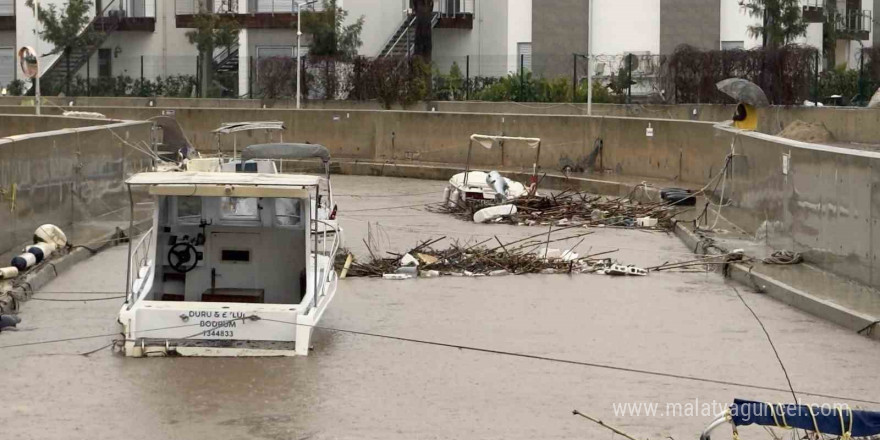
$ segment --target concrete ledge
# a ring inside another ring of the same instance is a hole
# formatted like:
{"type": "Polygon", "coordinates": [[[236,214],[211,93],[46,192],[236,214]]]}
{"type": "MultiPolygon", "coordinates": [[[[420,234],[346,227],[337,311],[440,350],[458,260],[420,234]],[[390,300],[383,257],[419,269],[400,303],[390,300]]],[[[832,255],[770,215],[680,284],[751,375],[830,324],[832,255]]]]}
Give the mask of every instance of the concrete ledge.
{"type": "MultiPolygon", "coordinates": [[[[732,280],[766,294],[775,299],[805,312],[836,324],[874,339],[880,340],[880,332],[873,331],[878,322],[877,318],[817,297],[794,287],[762,274],[754,272],[750,266],[734,263],[729,266],[729,275],[732,280]]],[[[705,240],[679,222],[674,227],[675,234],[689,247],[696,253],[701,250],[701,244],[705,240]]],[[[719,250],[712,248],[708,249],[702,248],[702,254],[723,255],[719,250]]]]}

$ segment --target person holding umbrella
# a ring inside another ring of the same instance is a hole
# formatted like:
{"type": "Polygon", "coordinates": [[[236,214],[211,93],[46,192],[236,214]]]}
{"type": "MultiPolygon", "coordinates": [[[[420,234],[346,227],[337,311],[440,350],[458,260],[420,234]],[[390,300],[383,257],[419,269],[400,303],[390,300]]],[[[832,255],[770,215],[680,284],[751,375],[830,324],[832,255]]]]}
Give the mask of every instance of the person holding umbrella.
{"type": "Polygon", "coordinates": [[[758,124],[757,107],[769,106],[769,101],[762,89],[752,82],[743,79],[735,78],[730,78],[717,83],[716,86],[719,90],[739,102],[736,111],[733,117],[734,127],[745,130],[757,130],[758,124]]]}

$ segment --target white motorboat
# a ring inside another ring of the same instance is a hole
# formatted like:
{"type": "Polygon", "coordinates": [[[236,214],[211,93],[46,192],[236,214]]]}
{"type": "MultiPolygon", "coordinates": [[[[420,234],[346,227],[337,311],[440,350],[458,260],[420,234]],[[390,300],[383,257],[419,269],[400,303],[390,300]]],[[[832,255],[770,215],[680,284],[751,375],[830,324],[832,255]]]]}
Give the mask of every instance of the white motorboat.
{"type": "Polygon", "coordinates": [[[337,284],[334,262],[340,238],[338,228],[313,217],[313,211],[307,208],[316,197],[324,178],[318,176],[244,173],[186,172],[152,172],[136,174],[126,181],[129,191],[148,192],[154,199],[153,227],[135,243],[130,243],[125,303],[118,314],[125,338],[124,351],[127,356],[171,355],[218,356],[275,356],[308,355],[311,333],[335,295],[337,284]],[[324,224],[320,232],[312,232],[316,223],[324,224]]]}
{"type": "Polygon", "coordinates": [[[470,202],[481,202],[486,201],[504,203],[533,193],[537,182],[537,172],[540,153],[541,139],[505,136],[497,136],[473,134],[470,138],[465,172],[456,174],[449,180],[449,184],[444,192],[444,203],[451,205],[462,204],[470,202]],[[518,142],[524,142],[532,148],[536,149],[536,158],[533,166],[532,181],[528,187],[519,182],[502,176],[496,171],[471,171],[471,165],[472,149],[475,142],[488,149],[492,149],[495,144],[503,141],[518,142]]]}

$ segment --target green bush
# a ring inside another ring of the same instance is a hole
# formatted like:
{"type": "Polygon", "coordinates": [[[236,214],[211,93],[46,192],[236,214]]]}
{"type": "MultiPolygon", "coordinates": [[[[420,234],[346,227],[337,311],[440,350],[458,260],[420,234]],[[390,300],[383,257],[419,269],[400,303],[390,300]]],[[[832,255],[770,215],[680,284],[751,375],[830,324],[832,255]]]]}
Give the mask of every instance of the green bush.
{"type": "MultiPolygon", "coordinates": [[[[114,77],[85,79],[79,76],[71,79],[69,87],[69,96],[130,97],[175,97],[184,98],[193,96],[193,90],[197,85],[196,77],[192,75],[177,75],[164,78],[158,77],[154,80],[144,79],[134,79],[128,76],[121,75],[114,77]]],[[[68,92],[68,86],[65,81],[60,84],[44,82],[41,85],[41,91],[46,97],[68,92]]],[[[23,94],[23,82],[21,88],[18,94],[23,94]]]]}
{"type": "Polygon", "coordinates": [[[7,94],[10,96],[22,96],[24,93],[24,89],[25,83],[21,80],[16,79],[10,82],[7,87],[7,94]]]}
{"type": "Polygon", "coordinates": [[[819,93],[820,99],[826,99],[833,95],[842,95],[841,102],[845,105],[849,105],[858,100],[865,100],[865,98],[859,96],[859,70],[847,69],[843,64],[832,70],[826,71],[821,74],[819,80],[819,93]]]}

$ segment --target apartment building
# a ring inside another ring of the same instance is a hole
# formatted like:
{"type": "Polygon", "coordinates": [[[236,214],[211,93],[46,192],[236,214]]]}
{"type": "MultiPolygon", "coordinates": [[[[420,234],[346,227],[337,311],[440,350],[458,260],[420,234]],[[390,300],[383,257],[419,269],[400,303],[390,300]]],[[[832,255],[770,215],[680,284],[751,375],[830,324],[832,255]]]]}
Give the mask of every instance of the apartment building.
{"type": "MultiPolygon", "coordinates": [[[[543,76],[571,76],[573,54],[587,54],[589,38],[593,38],[592,54],[611,57],[632,53],[642,55],[668,54],[683,43],[706,49],[749,49],[762,44],[748,33],[748,28],[761,20],[750,16],[737,0],[435,0],[433,55],[437,69],[446,72],[454,62],[473,76],[501,76],[524,68],[543,76]]],[[[218,48],[211,61],[215,71],[237,71],[240,95],[250,90],[260,57],[296,56],[295,0],[95,0],[91,26],[102,31],[102,40],[95,47],[70,55],[70,68],[58,55],[42,58],[42,77],[65,77],[69,69],[75,75],[91,78],[122,75],[150,78],[197,73],[197,50],[185,37],[201,7],[235,17],[243,27],[232,49],[218,48]]],[[[859,48],[871,46],[879,34],[880,26],[873,16],[875,8],[880,8],[880,0],[802,0],[804,19],[810,23],[807,34],[798,41],[821,49],[829,2],[833,2],[837,9],[835,63],[857,66],[859,48]]],[[[365,17],[360,54],[371,57],[402,56],[413,51],[414,29],[411,0],[338,0],[338,4],[349,12],[348,22],[365,17]]],[[[19,75],[14,54],[21,46],[35,46],[44,54],[53,49],[49,43],[37,40],[34,12],[21,0],[0,0],[0,88],[19,75]]],[[[67,0],[40,0],[41,5],[63,6],[67,0]]],[[[308,53],[309,35],[302,36],[303,52],[308,53]]],[[[305,6],[303,15],[315,10],[316,5],[305,6]]],[[[596,61],[596,68],[605,68],[604,62],[596,61]]]]}
{"type": "MultiPolygon", "coordinates": [[[[94,11],[90,25],[101,32],[102,40],[94,47],[71,54],[70,60],[57,54],[42,58],[42,78],[66,78],[68,71],[74,76],[94,78],[120,75],[149,78],[196,73],[198,52],[186,36],[201,8],[234,17],[242,26],[237,42],[230,50],[218,48],[212,61],[215,71],[238,71],[238,90],[243,94],[249,90],[260,58],[276,56],[296,56],[296,7],[293,0],[93,0],[94,11]]],[[[474,57],[468,68],[474,75],[497,76],[517,69],[517,53],[531,38],[531,0],[437,0],[432,24],[434,29],[434,52],[439,68],[446,69],[456,60],[463,65],[468,56],[474,57]]],[[[339,0],[337,4],[348,11],[348,21],[353,22],[363,15],[365,22],[360,53],[368,57],[405,55],[414,49],[414,27],[411,0],[339,0]]],[[[14,55],[18,47],[31,46],[45,54],[52,51],[52,45],[37,37],[35,14],[22,0],[0,0],[0,87],[18,76],[14,55]]],[[[60,8],[67,0],[41,0],[41,8],[53,4],[60,8]]],[[[320,2],[303,7],[303,15],[320,9],[320,2]]],[[[309,36],[304,34],[301,43],[304,54],[308,54],[309,36]]]]}
{"type": "MultiPolygon", "coordinates": [[[[589,0],[540,0],[533,3],[532,24],[533,34],[532,43],[534,70],[537,74],[550,76],[571,75],[571,58],[574,53],[587,54],[590,33],[593,39],[592,54],[610,56],[631,53],[639,55],[670,54],[683,43],[703,49],[749,49],[760,46],[762,42],[749,34],[749,26],[761,24],[760,18],[750,16],[739,0],[592,0],[593,19],[589,15],[589,0]]],[[[823,26],[835,26],[837,38],[834,54],[836,64],[858,65],[858,55],[862,47],[870,47],[878,36],[874,30],[880,28],[874,18],[874,9],[880,9],[880,0],[800,0],[804,20],[809,23],[807,34],[796,41],[823,50],[823,26]],[[830,14],[829,4],[836,6],[837,18],[830,24],[826,24],[826,16],[830,14]]]]}

